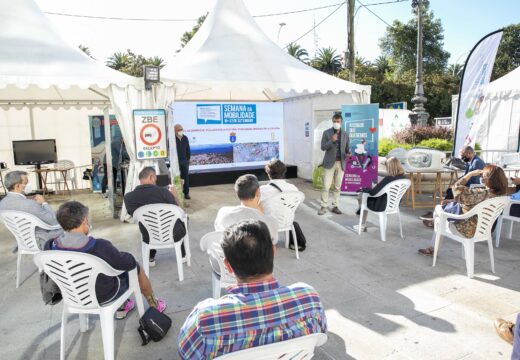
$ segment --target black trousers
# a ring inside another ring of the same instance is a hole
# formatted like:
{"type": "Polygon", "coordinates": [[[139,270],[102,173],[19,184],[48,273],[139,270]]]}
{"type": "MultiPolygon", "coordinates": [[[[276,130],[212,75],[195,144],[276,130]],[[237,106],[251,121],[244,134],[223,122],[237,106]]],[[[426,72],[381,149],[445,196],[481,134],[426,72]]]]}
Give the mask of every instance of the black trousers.
{"type": "Polygon", "coordinates": [[[189,193],[189,164],[190,163],[182,161],[184,162],[179,162],[180,176],[184,181],[183,190],[184,195],[188,195],[189,193]]]}
{"type": "MultiPolygon", "coordinates": [[[[108,186],[107,166],[105,163],[103,166],[105,171],[105,175],[102,181],[102,193],[105,194],[108,186]]],[[[117,181],[118,169],[113,167],[113,182],[114,192],[116,192],[117,188],[117,181]]],[[[125,174],[123,170],[121,168],[120,175],[122,192],[123,196],[125,192],[125,174]]]]}

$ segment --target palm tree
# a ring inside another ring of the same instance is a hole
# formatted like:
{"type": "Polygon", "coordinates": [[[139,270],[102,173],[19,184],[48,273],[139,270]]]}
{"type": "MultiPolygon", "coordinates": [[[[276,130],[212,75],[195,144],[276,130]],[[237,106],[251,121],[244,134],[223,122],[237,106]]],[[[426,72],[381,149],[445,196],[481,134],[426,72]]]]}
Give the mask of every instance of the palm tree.
{"type": "Polygon", "coordinates": [[[155,57],[151,57],[146,60],[146,65],[149,65],[158,66],[161,70],[166,64],[163,59],[157,56],[153,56],[155,57]]]}
{"type": "Polygon", "coordinates": [[[331,47],[326,48],[322,48],[318,50],[316,55],[312,62],[313,67],[319,70],[327,73],[333,75],[337,74],[342,68],[341,61],[341,55],[336,54],[336,50],[331,47]]]}
{"type": "Polygon", "coordinates": [[[89,48],[88,47],[81,44],[78,47],[81,51],[91,58],[94,59],[91,54],[91,52],[89,48]]]}
{"type": "Polygon", "coordinates": [[[373,64],[375,68],[379,74],[383,75],[390,71],[391,71],[391,65],[388,57],[383,55],[382,55],[377,58],[376,59],[373,64]]]}
{"type": "Polygon", "coordinates": [[[121,70],[128,66],[129,62],[129,55],[121,52],[117,52],[110,56],[106,62],[107,66],[116,70],[121,70]]]}
{"type": "Polygon", "coordinates": [[[454,64],[450,64],[448,67],[448,72],[453,76],[461,77],[464,69],[464,65],[462,64],[456,63],[454,64]]]}
{"type": "Polygon", "coordinates": [[[308,54],[307,50],[303,48],[299,45],[296,43],[291,43],[287,45],[287,51],[290,55],[299,60],[305,63],[307,63],[309,59],[308,58],[308,54]]]}

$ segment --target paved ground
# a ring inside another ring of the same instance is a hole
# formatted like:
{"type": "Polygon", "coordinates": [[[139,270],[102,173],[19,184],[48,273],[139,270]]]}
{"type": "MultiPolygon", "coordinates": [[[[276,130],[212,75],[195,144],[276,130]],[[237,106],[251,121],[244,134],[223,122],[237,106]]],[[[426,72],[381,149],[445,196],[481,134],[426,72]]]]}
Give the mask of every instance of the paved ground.
{"type": "MultiPolygon", "coordinates": [[[[294,253],[278,245],[275,259],[275,276],[283,283],[303,281],[314,286],[321,295],[326,308],[329,328],[328,342],[317,351],[315,359],[509,359],[512,347],[496,336],[492,324],[493,319],[500,316],[513,320],[520,309],[520,261],[520,243],[503,239],[500,249],[495,249],[496,274],[491,274],[486,244],[476,245],[475,279],[467,279],[459,245],[449,241],[444,243],[436,268],[431,268],[431,259],[417,254],[417,248],[427,245],[432,233],[416,219],[424,210],[413,211],[403,207],[405,240],[399,238],[397,221],[390,220],[386,243],[381,243],[376,218],[369,217],[369,231],[359,236],[350,229],[355,222],[355,198],[346,196],[341,198],[341,207],[347,214],[340,216],[329,213],[321,218],[316,215],[318,194],[308,183],[298,180],[296,184],[306,193],[307,199],[296,215],[308,239],[308,247],[299,260],[295,260],[294,253]]],[[[199,248],[198,241],[203,234],[212,230],[213,220],[219,207],[236,203],[231,184],[193,189],[189,210],[192,259],[192,268],[185,268],[185,282],[179,283],[173,251],[159,253],[157,266],[151,270],[151,280],[157,294],[168,301],[167,314],[173,318],[173,327],[163,341],[141,347],[137,330],[137,312],[116,323],[116,356],[120,359],[177,359],[177,336],[181,325],[192,307],[199,301],[211,296],[211,280],[207,257],[199,248]]],[[[0,359],[58,359],[59,353],[61,306],[43,306],[36,275],[29,277],[19,289],[15,289],[16,256],[11,253],[14,238],[0,225],[0,290],[0,359]]],[[[138,230],[135,224],[124,224],[110,218],[106,203],[97,195],[76,195],[77,200],[86,202],[93,211],[93,235],[111,240],[120,248],[131,252],[141,259],[138,230]]],[[[99,322],[95,319],[89,333],[79,333],[77,317],[71,316],[66,340],[67,358],[72,359],[101,359],[103,354],[99,322]]],[[[23,277],[27,277],[34,267],[27,257],[22,268],[23,277]]]]}

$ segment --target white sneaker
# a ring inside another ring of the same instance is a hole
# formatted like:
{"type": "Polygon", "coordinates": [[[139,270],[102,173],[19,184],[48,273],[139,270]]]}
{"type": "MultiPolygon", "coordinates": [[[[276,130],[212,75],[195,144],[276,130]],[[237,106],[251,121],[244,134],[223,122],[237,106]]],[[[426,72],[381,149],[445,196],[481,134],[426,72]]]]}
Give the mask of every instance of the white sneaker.
{"type": "Polygon", "coordinates": [[[156,261],[154,257],[153,259],[149,259],[149,267],[155,267],[156,265],[156,261]]]}

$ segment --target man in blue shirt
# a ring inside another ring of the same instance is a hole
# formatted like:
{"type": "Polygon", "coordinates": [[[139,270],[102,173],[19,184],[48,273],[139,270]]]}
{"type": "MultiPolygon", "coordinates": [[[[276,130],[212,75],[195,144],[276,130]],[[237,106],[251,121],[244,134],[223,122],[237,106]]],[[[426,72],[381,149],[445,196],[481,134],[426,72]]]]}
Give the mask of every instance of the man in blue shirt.
{"type": "MultiPolygon", "coordinates": [[[[486,165],[484,161],[479,158],[476,154],[474,150],[471,146],[464,146],[460,152],[460,158],[466,162],[466,169],[464,175],[465,175],[474,170],[482,170],[486,165]]],[[[466,184],[466,186],[469,187],[474,184],[480,184],[480,176],[473,176],[466,184]]]]}

